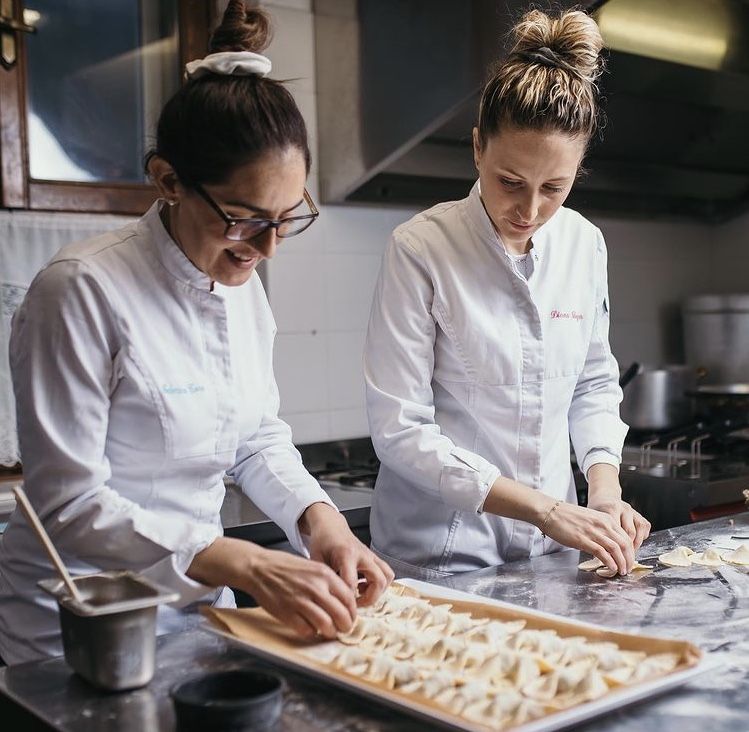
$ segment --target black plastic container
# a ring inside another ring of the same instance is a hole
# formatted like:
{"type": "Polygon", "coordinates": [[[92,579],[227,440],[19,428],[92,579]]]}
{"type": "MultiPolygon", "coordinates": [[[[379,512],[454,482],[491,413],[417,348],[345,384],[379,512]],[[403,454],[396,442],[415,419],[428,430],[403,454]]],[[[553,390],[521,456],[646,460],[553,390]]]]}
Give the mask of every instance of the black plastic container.
{"type": "Polygon", "coordinates": [[[237,670],[209,674],[193,678],[174,687],[170,693],[175,708],[178,731],[183,732],[211,730],[211,732],[238,732],[242,730],[268,730],[279,720],[282,710],[282,679],[274,674],[251,670],[237,670]]]}

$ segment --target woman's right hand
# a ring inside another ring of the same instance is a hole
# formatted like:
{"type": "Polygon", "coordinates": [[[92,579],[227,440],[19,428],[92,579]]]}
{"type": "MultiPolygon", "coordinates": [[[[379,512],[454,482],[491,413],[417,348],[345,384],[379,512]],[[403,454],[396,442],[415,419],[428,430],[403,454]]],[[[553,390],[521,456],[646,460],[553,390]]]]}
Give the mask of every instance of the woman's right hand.
{"type": "Polygon", "coordinates": [[[578,549],[591,554],[604,563],[608,568],[621,574],[627,574],[635,563],[635,553],[633,541],[618,522],[609,513],[562,502],[551,510],[556,502],[552,497],[509,478],[500,476],[493,484],[484,502],[483,510],[497,515],[529,522],[541,529],[544,533],[562,545],[578,549]]]}
{"type": "Polygon", "coordinates": [[[208,547],[196,555],[187,572],[188,576],[197,581],[216,586],[229,585],[248,593],[268,612],[293,629],[303,638],[311,639],[317,636],[333,639],[338,633],[350,630],[356,618],[357,609],[354,591],[328,565],[281,551],[269,550],[246,541],[221,536],[208,547]]]}
{"type": "Polygon", "coordinates": [[[633,541],[618,522],[609,514],[601,511],[564,502],[561,502],[550,514],[546,513],[539,525],[546,535],[563,545],[581,550],[596,557],[610,569],[622,575],[628,574],[635,562],[635,553],[633,541]]]}

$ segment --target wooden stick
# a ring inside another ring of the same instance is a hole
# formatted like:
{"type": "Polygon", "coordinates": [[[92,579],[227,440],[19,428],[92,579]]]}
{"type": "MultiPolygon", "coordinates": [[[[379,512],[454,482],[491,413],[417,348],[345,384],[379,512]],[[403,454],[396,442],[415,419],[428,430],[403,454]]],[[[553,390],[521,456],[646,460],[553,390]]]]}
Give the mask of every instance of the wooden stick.
{"type": "Polygon", "coordinates": [[[77,587],[76,587],[61,558],[51,541],[38,516],[30,502],[23,488],[19,487],[13,487],[13,492],[21,508],[27,519],[43,546],[73,598],[79,603],[83,603],[84,599],[77,587]]]}

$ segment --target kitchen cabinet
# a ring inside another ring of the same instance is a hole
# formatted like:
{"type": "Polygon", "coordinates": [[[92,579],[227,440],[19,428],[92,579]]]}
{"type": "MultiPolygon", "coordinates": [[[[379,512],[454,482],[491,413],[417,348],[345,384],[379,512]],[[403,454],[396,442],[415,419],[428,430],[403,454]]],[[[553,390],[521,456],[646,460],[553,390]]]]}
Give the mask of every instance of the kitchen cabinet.
{"type": "Polygon", "coordinates": [[[105,3],[92,3],[88,0],[0,0],[0,56],[0,181],[2,205],[7,208],[142,214],[156,197],[143,172],[143,158],[154,139],[156,119],[164,103],[179,86],[184,62],[205,55],[215,3],[204,0],[109,0],[105,3]]]}

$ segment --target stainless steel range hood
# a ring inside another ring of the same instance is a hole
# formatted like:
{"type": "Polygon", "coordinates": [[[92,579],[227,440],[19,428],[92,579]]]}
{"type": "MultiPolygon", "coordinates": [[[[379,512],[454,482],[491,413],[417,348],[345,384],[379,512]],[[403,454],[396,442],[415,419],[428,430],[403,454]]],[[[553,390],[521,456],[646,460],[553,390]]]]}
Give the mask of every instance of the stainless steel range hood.
{"type": "MultiPolygon", "coordinates": [[[[315,0],[315,20],[321,197],[325,203],[363,202],[423,205],[465,196],[475,177],[469,140],[487,64],[506,53],[507,31],[529,4],[527,0],[315,0]]],[[[611,52],[602,85],[609,122],[603,140],[593,146],[585,165],[591,172],[578,182],[568,204],[588,213],[679,216],[718,221],[749,209],[749,0],[592,0],[573,4],[595,12],[611,52]]]]}

